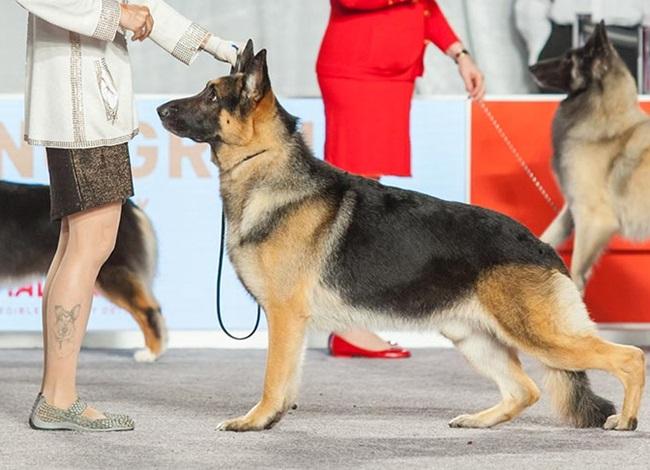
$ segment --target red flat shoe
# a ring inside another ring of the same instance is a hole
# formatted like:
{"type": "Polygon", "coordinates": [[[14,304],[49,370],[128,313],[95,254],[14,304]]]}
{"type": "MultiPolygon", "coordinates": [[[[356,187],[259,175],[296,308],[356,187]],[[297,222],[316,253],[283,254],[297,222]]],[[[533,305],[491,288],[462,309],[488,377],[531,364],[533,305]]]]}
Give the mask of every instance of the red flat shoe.
{"type": "Polygon", "coordinates": [[[334,357],[358,357],[384,359],[399,359],[411,357],[411,352],[407,349],[395,345],[388,349],[377,351],[369,350],[358,347],[348,342],[336,334],[332,333],[329,337],[328,346],[330,354],[334,357]]]}

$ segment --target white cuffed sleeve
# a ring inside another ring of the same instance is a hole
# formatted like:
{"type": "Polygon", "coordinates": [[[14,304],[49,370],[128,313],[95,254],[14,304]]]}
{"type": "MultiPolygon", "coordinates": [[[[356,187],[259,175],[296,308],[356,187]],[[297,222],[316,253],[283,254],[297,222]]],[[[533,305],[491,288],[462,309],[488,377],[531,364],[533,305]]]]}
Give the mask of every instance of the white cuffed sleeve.
{"type": "Polygon", "coordinates": [[[49,23],[72,32],[104,41],[113,41],[118,29],[121,11],[119,0],[15,0],[18,4],[31,13],[49,23]]]}
{"type": "Polygon", "coordinates": [[[133,0],[129,3],[146,6],[149,8],[154,21],[154,25],[150,37],[155,43],[179,60],[188,65],[194,60],[197,55],[204,40],[209,36],[209,32],[200,26],[185,17],[179,13],[162,0],[133,0]]]}

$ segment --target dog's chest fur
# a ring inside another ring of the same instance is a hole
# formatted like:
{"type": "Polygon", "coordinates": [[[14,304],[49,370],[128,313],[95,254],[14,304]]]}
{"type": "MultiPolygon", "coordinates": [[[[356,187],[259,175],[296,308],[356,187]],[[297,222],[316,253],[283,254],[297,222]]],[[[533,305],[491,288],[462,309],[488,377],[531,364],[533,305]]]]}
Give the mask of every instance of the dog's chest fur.
{"type": "Polygon", "coordinates": [[[557,155],[555,167],[565,196],[569,201],[580,200],[588,200],[594,197],[601,198],[609,198],[609,191],[594,191],[595,186],[602,188],[607,186],[613,163],[620,153],[620,145],[614,141],[607,142],[587,141],[579,139],[567,139],[563,145],[562,152],[557,155]]]}
{"type": "Polygon", "coordinates": [[[315,196],[308,184],[298,188],[283,184],[256,188],[233,204],[233,198],[229,199],[227,244],[229,256],[240,279],[250,293],[260,301],[267,301],[271,298],[280,303],[294,295],[299,287],[304,291],[315,282],[314,273],[319,272],[315,267],[322,262],[324,242],[328,232],[327,227],[330,212],[325,200],[315,196]]]}
{"type": "Polygon", "coordinates": [[[643,240],[650,236],[650,191],[647,182],[650,177],[650,118],[639,108],[636,93],[627,86],[618,86],[610,80],[602,91],[586,93],[574,100],[568,99],[562,102],[553,122],[554,168],[565,198],[576,221],[589,220],[630,239],[643,240]]]}
{"type": "Polygon", "coordinates": [[[647,118],[634,106],[627,109],[610,109],[603,103],[604,98],[600,96],[593,97],[586,95],[572,101],[568,99],[562,103],[553,123],[553,141],[554,149],[553,166],[565,196],[570,201],[590,201],[594,203],[612,205],[620,189],[625,187],[630,176],[630,171],[619,171],[621,167],[629,166],[626,151],[627,144],[638,125],[647,118]]]}

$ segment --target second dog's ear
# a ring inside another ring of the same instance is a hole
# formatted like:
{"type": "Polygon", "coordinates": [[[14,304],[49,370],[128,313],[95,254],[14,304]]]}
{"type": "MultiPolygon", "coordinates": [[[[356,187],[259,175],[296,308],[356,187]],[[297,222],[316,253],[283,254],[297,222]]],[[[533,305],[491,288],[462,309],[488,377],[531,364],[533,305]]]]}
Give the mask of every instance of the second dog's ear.
{"type": "Polygon", "coordinates": [[[607,34],[607,30],[604,21],[600,21],[596,26],[592,34],[585,45],[585,49],[590,49],[599,52],[606,51],[609,47],[609,39],[607,34]]]}
{"type": "Polygon", "coordinates": [[[252,60],[254,57],[254,47],[252,39],[249,39],[246,44],[243,50],[239,52],[237,60],[235,66],[231,70],[231,74],[240,73],[244,72],[250,65],[252,60]]]}
{"type": "Polygon", "coordinates": [[[245,95],[250,99],[256,102],[260,101],[270,89],[270,82],[266,58],[266,50],[262,49],[252,60],[251,64],[246,69],[244,72],[246,76],[245,80],[244,91],[245,95]]]}

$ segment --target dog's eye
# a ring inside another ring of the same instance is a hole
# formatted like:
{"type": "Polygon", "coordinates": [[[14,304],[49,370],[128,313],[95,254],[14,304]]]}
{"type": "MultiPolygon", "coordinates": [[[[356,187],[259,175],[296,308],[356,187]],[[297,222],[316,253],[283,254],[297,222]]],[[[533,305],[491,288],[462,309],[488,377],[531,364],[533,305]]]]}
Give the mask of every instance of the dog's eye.
{"type": "Polygon", "coordinates": [[[210,102],[215,102],[218,100],[218,96],[215,89],[213,88],[211,88],[208,98],[210,102]]]}

